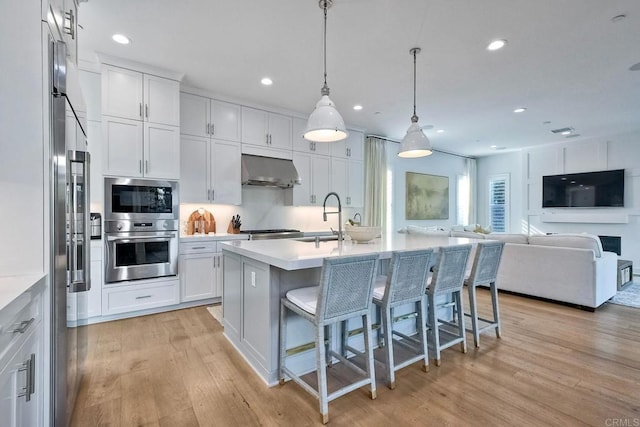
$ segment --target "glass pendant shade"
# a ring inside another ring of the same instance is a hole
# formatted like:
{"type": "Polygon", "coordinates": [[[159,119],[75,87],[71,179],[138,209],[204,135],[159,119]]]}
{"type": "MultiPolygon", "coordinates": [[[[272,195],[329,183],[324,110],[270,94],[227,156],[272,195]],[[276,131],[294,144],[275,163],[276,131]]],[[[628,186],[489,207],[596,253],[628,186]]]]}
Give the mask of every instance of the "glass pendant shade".
{"type": "Polygon", "coordinates": [[[348,135],[343,118],[337,110],[328,95],[323,95],[316,105],[315,109],[309,117],[306,129],[303,136],[306,140],[318,142],[335,142],[345,139],[348,135]]]}
{"type": "Polygon", "coordinates": [[[412,123],[400,144],[398,156],[402,158],[416,158],[431,155],[432,151],[430,142],[420,127],[417,122],[418,121],[412,123]]]}

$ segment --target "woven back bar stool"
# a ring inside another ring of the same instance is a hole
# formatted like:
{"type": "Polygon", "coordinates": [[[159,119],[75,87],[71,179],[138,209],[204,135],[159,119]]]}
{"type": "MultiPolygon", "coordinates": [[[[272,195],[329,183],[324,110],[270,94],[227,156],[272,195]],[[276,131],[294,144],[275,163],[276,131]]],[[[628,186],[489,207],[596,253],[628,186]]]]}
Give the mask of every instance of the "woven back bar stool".
{"type": "Polygon", "coordinates": [[[465,276],[465,272],[472,245],[458,245],[439,248],[438,260],[433,270],[433,274],[428,281],[428,286],[426,292],[428,299],[428,326],[434,350],[436,367],[441,365],[441,351],[456,344],[460,343],[462,352],[466,354],[466,348],[463,303],[461,294],[465,276]],[[436,304],[436,296],[452,294],[455,319],[451,321],[438,318],[437,312],[439,308],[436,304]]]}
{"type": "Polygon", "coordinates": [[[279,381],[283,385],[286,375],[318,399],[323,424],[328,422],[328,402],[365,385],[370,385],[370,398],[376,399],[376,386],[373,362],[371,310],[373,287],[377,269],[379,255],[371,255],[324,258],[319,285],[291,290],[281,300],[280,325],[279,381]],[[287,345],[286,340],[287,310],[313,323],[315,331],[315,342],[318,388],[316,389],[287,367],[286,362],[287,345]],[[360,368],[339,353],[332,350],[329,332],[333,326],[354,317],[362,317],[365,349],[365,370],[360,368]],[[359,375],[359,379],[328,394],[326,369],[333,356],[359,375]]]}
{"type": "Polygon", "coordinates": [[[496,337],[501,338],[501,330],[496,282],[497,277],[504,246],[504,242],[498,241],[490,241],[486,242],[478,243],[470,275],[466,278],[464,283],[468,288],[470,312],[464,315],[471,318],[471,328],[466,328],[473,333],[475,347],[479,347],[480,337],[480,333],[495,329],[496,337]],[[478,285],[488,285],[490,289],[493,315],[493,320],[478,317],[476,290],[478,285]]]}
{"type": "Polygon", "coordinates": [[[379,276],[376,282],[373,294],[373,302],[379,307],[382,320],[382,329],[385,342],[385,364],[388,388],[395,389],[395,371],[423,359],[423,370],[427,373],[429,360],[427,344],[425,292],[433,253],[433,249],[424,250],[402,251],[394,252],[390,261],[389,272],[388,276],[379,276]],[[394,308],[411,303],[415,303],[417,338],[411,337],[393,329],[394,315],[394,308]],[[413,355],[399,363],[395,363],[393,350],[396,345],[401,346],[411,351],[413,355]],[[394,336],[402,339],[397,340],[394,336]]]}

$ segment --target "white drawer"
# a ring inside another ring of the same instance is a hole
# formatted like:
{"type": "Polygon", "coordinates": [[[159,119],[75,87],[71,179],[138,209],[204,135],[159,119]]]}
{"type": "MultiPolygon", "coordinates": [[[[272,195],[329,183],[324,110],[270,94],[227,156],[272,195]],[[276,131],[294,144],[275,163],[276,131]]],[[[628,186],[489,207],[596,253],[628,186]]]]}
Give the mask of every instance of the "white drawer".
{"type": "Polygon", "coordinates": [[[39,324],[42,316],[42,298],[39,293],[31,292],[26,292],[17,298],[0,312],[0,361],[11,350],[20,339],[26,335],[39,324]]]}
{"type": "Polygon", "coordinates": [[[217,252],[217,242],[213,241],[208,241],[206,242],[200,242],[180,243],[180,247],[179,252],[181,254],[188,254],[210,252],[217,252]]]}
{"type": "Polygon", "coordinates": [[[179,280],[166,281],[148,284],[133,284],[122,287],[109,289],[105,289],[103,293],[103,315],[115,314],[142,310],[176,304],[179,304],[179,280]]]}

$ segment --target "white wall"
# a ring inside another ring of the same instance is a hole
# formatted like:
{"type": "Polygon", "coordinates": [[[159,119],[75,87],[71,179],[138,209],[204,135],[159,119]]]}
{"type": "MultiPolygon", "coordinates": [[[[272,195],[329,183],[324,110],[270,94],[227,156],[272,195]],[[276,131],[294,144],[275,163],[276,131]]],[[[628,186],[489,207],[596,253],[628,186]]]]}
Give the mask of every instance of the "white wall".
{"type": "MultiPolygon", "coordinates": [[[[479,198],[484,205],[488,203],[486,195],[489,174],[506,172],[511,173],[512,181],[518,176],[521,181],[521,186],[511,186],[512,206],[512,214],[518,211],[518,205],[522,206],[518,220],[533,233],[562,232],[622,236],[622,259],[632,260],[636,266],[640,266],[640,188],[640,132],[633,133],[562,143],[524,150],[521,154],[522,162],[517,162],[514,153],[478,159],[479,189],[484,188],[485,195],[479,198]],[[551,208],[545,209],[541,208],[542,175],[605,170],[625,169],[625,208],[599,208],[595,209],[581,208],[551,208]],[[522,193],[522,202],[518,203],[516,191],[520,188],[522,193]]],[[[515,225],[516,218],[512,218],[511,225],[515,225]]],[[[512,228],[512,232],[520,231],[512,228]]]]}
{"type": "Polygon", "coordinates": [[[0,275],[4,276],[43,272],[45,268],[45,222],[48,218],[48,208],[45,204],[45,170],[43,116],[43,95],[41,5],[39,1],[1,1],[0,6],[0,55],[2,59],[0,115],[0,199],[2,203],[0,210],[0,275]]]}
{"type": "Polygon", "coordinates": [[[393,231],[408,225],[449,227],[456,224],[457,176],[466,174],[465,158],[458,156],[437,152],[427,157],[412,159],[399,158],[397,154],[398,144],[390,142],[387,146],[387,160],[391,173],[391,195],[390,193],[393,231]],[[449,215],[448,219],[428,220],[407,220],[405,214],[406,187],[405,182],[406,172],[414,172],[433,175],[445,176],[449,178],[449,215]]]}
{"type": "Polygon", "coordinates": [[[526,223],[522,221],[524,210],[523,204],[526,200],[523,196],[523,184],[522,177],[523,153],[519,151],[479,158],[477,161],[477,213],[478,223],[484,225],[489,225],[489,180],[493,175],[502,174],[507,174],[509,177],[509,218],[506,231],[508,233],[527,233],[527,228],[526,223]]]}

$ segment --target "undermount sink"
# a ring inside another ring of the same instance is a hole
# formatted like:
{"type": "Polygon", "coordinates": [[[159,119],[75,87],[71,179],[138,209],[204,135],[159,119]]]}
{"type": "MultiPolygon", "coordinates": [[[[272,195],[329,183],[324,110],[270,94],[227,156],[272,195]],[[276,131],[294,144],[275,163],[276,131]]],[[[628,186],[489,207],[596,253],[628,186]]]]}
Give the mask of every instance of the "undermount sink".
{"type": "MultiPolygon", "coordinates": [[[[339,236],[335,235],[325,235],[323,236],[317,236],[318,241],[322,242],[329,241],[337,241],[339,236]]],[[[297,239],[295,240],[302,242],[314,242],[316,241],[316,237],[309,236],[311,237],[305,237],[297,239]]]]}

